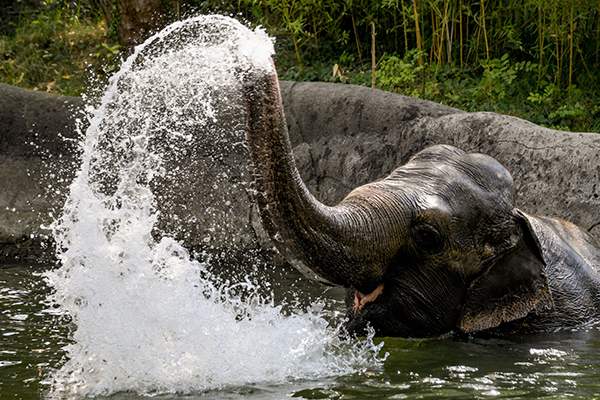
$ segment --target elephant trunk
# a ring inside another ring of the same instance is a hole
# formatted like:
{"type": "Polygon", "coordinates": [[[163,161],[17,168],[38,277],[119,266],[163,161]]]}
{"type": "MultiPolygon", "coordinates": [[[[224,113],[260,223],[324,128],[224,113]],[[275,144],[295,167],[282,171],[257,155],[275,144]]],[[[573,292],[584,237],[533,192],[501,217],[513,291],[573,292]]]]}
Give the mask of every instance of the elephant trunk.
{"type": "MultiPolygon", "coordinates": [[[[354,287],[364,293],[369,293],[377,288],[385,271],[382,266],[386,261],[380,248],[373,248],[372,234],[367,241],[366,235],[376,230],[372,215],[351,201],[342,203],[335,207],[329,207],[317,201],[309,192],[303,182],[295,165],[283,110],[280,91],[276,73],[255,76],[244,85],[244,94],[247,108],[246,121],[247,137],[251,171],[254,177],[254,193],[265,228],[278,249],[288,260],[299,261],[321,277],[334,284],[354,287]]],[[[383,239],[384,246],[389,240],[383,239]]]]}

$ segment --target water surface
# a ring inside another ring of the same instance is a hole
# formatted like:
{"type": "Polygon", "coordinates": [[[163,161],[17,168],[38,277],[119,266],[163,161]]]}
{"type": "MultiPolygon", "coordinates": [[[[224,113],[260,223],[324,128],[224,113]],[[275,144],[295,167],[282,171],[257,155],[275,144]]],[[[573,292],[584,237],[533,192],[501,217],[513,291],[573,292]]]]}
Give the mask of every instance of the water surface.
{"type": "MultiPolygon", "coordinates": [[[[597,325],[577,329],[533,335],[483,339],[446,337],[426,339],[382,338],[385,343],[380,353],[390,353],[382,366],[365,365],[355,372],[313,379],[291,379],[281,381],[226,385],[219,388],[197,392],[157,395],[159,399],[187,398],[248,399],[289,398],[387,398],[391,399],[444,398],[462,399],[481,398],[596,398],[600,390],[600,333],[597,325]]],[[[49,266],[13,265],[1,265],[0,270],[0,302],[2,309],[0,316],[0,398],[19,399],[34,399],[47,397],[50,388],[49,377],[64,362],[66,354],[62,347],[69,343],[67,320],[45,304],[48,289],[40,274],[49,266]]],[[[342,310],[341,290],[323,291],[323,287],[308,282],[292,270],[286,270],[275,279],[284,283],[276,290],[282,299],[285,291],[293,291],[309,303],[315,298],[325,299],[328,308],[342,310]]],[[[110,397],[117,399],[144,399],[139,393],[119,392],[110,397]]],[[[328,318],[336,320],[334,313],[328,313],[328,318]]]]}

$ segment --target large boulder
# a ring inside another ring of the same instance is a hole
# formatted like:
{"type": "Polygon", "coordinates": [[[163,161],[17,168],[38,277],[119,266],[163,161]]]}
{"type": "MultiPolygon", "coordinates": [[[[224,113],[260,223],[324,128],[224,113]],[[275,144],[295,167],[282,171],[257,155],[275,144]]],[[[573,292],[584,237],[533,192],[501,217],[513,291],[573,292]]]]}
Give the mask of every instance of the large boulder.
{"type": "Polygon", "coordinates": [[[74,173],[73,162],[77,144],[76,138],[75,117],[83,108],[83,101],[79,98],[61,96],[19,88],[0,83],[0,260],[15,258],[44,258],[44,244],[48,244],[47,236],[49,231],[40,227],[52,221],[50,215],[60,207],[67,185],[74,173]]]}
{"type": "Polygon", "coordinates": [[[287,121],[301,175],[315,196],[328,204],[336,204],[354,187],[383,177],[423,148],[436,144],[450,144],[470,152],[480,152],[494,157],[509,170],[515,182],[517,206],[527,213],[557,217],[571,221],[600,237],[600,135],[596,133],[572,133],[548,129],[518,118],[487,112],[469,113],[435,103],[363,87],[325,83],[302,83],[282,82],[281,87],[287,121]]]}
{"type": "MultiPolygon", "coordinates": [[[[335,204],[355,187],[382,177],[429,145],[444,143],[493,156],[507,167],[515,180],[518,206],[528,213],[560,217],[570,220],[600,236],[600,135],[593,133],[572,133],[550,130],[517,118],[491,113],[468,113],[435,103],[363,87],[337,84],[281,82],[282,97],[291,139],[300,173],[313,194],[325,203],[335,204]]],[[[80,99],[51,95],[0,84],[0,239],[0,261],[9,257],[40,258],[47,229],[43,229],[57,213],[75,169],[78,136],[75,126],[75,117],[84,105],[80,99]]],[[[196,188],[195,193],[167,193],[172,199],[192,202],[187,208],[199,217],[188,220],[195,225],[182,230],[193,233],[182,238],[189,248],[202,249],[207,237],[214,234],[215,226],[203,226],[202,217],[209,206],[213,215],[217,207],[230,207],[221,215],[233,215],[235,222],[220,230],[219,235],[235,235],[242,231],[245,238],[237,241],[241,252],[268,247],[249,195],[240,181],[249,179],[241,167],[236,176],[214,177],[219,180],[213,184],[203,175],[198,175],[198,182],[190,182],[189,188],[196,188]],[[208,198],[199,188],[218,185],[220,192],[208,198]],[[215,201],[215,197],[226,198],[233,189],[236,194],[230,203],[215,201]]],[[[245,164],[247,159],[242,145],[217,159],[245,164]]],[[[217,148],[206,153],[214,160],[217,148]]],[[[243,115],[229,115],[228,118],[242,120],[243,115]]]]}

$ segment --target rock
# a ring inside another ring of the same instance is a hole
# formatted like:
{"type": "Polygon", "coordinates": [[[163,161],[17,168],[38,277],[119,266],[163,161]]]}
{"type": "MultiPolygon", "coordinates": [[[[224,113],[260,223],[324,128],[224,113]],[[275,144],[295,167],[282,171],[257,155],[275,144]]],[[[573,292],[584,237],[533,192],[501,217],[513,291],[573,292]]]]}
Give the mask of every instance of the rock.
{"type": "Polygon", "coordinates": [[[65,187],[72,177],[75,170],[72,164],[75,158],[76,133],[74,117],[83,106],[83,101],[79,98],[60,96],[20,88],[0,83],[0,188],[0,260],[8,258],[35,259],[42,258],[43,248],[42,244],[47,242],[44,236],[50,232],[39,227],[52,221],[50,215],[60,204],[65,192],[65,187]],[[52,189],[46,190],[52,184],[52,189]]]}
{"type": "MultiPolygon", "coordinates": [[[[515,181],[518,206],[527,213],[559,217],[569,220],[600,236],[600,135],[593,133],[570,133],[546,129],[518,118],[491,113],[468,113],[435,103],[363,87],[337,84],[281,82],[283,102],[297,165],[303,178],[314,195],[326,204],[335,204],[356,186],[381,178],[406,161],[415,153],[430,145],[443,143],[492,156],[507,167],[515,181]]],[[[75,117],[83,106],[82,99],[51,95],[0,84],[0,188],[0,262],[10,257],[43,259],[42,244],[48,231],[40,227],[50,222],[63,201],[67,186],[76,170],[73,164],[77,158],[75,117]]],[[[238,167],[239,172],[213,182],[201,175],[178,193],[170,193],[168,188],[156,196],[174,209],[181,202],[199,218],[181,218],[188,223],[181,238],[189,248],[200,249],[213,226],[206,226],[201,214],[208,206],[217,208],[232,190],[236,193],[230,205],[235,210],[221,210],[219,215],[229,215],[234,222],[222,227],[221,235],[230,237],[216,243],[236,244],[242,252],[252,253],[268,246],[245,187],[248,174],[238,167]],[[202,188],[217,183],[221,190],[204,199],[202,188]],[[233,228],[242,233],[239,240],[231,237],[233,228]]],[[[209,149],[206,154],[231,168],[247,162],[244,146],[228,146],[227,153],[220,155],[209,149]]],[[[236,114],[231,119],[244,118],[236,114]]]]}
{"type": "Polygon", "coordinates": [[[282,82],[281,87],[287,121],[301,175],[314,195],[323,202],[332,205],[340,201],[351,189],[368,182],[382,178],[419,151],[433,144],[450,144],[470,152],[480,152],[494,157],[510,171],[515,182],[517,206],[528,213],[562,218],[573,222],[600,237],[600,135],[596,133],[571,133],[544,128],[519,118],[486,112],[468,113],[439,104],[363,87],[325,83],[304,83],[282,82]]]}

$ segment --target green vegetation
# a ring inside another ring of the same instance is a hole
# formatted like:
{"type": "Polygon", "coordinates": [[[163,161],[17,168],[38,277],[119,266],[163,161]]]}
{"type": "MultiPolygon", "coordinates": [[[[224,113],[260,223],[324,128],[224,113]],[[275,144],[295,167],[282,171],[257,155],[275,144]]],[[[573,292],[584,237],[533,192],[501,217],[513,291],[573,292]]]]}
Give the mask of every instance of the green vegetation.
{"type": "MultiPolygon", "coordinates": [[[[470,111],[493,111],[518,116],[549,127],[579,131],[600,131],[600,5],[597,0],[419,0],[193,0],[180,4],[179,0],[164,0],[171,7],[186,13],[222,13],[265,27],[277,38],[276,62],[281,79],[340,82],[371,86],[438,102],[470,111]]],[[[0,37],[0,79],[12,84],[78,95],[86,85],[81,78],[85,69],[104,77],[110,70],[114,55],[118,50],[110,39],[98,11],[82,11],[74,6],[45,0],[51,7],[39,14],[34,21],[21,21],[15,34],[0,37]],[[52,36],[41,32],[52,29],[52,36]]]]}
{"type": "Polygon", "coordinates": [[[252,13],[247,19],[260,21],[279,39],[278,66],[282,79],[337,81],[371,86],[374,49],[375,87],[434,101],[470,111],[493,111],[518,116],[548,127],[578,131],[600,131],[600,21],[600,3],[596,0],[478,0],[346,0],[342,1],[288,0],[248,0],[233,2],[252,13]],[[372,29],[374,24],[376,34],[373,48],[372,29]]]}
{"type": "Polygon", "coordinates": [[[80,5],[71,3],[59,3],[54,0],[42,0],[41,5],[42,9],[30,20],[22,18],[13,32],[8,32],[0,36],[0,81],[6,83],[32,89],[67,95],[80,95],[86,91],[91,79],[103,79],[116,67],[115,56],[119,54],[120,46],[108,37],[104,21],[100,14],[84,9],[80,5]]]}

